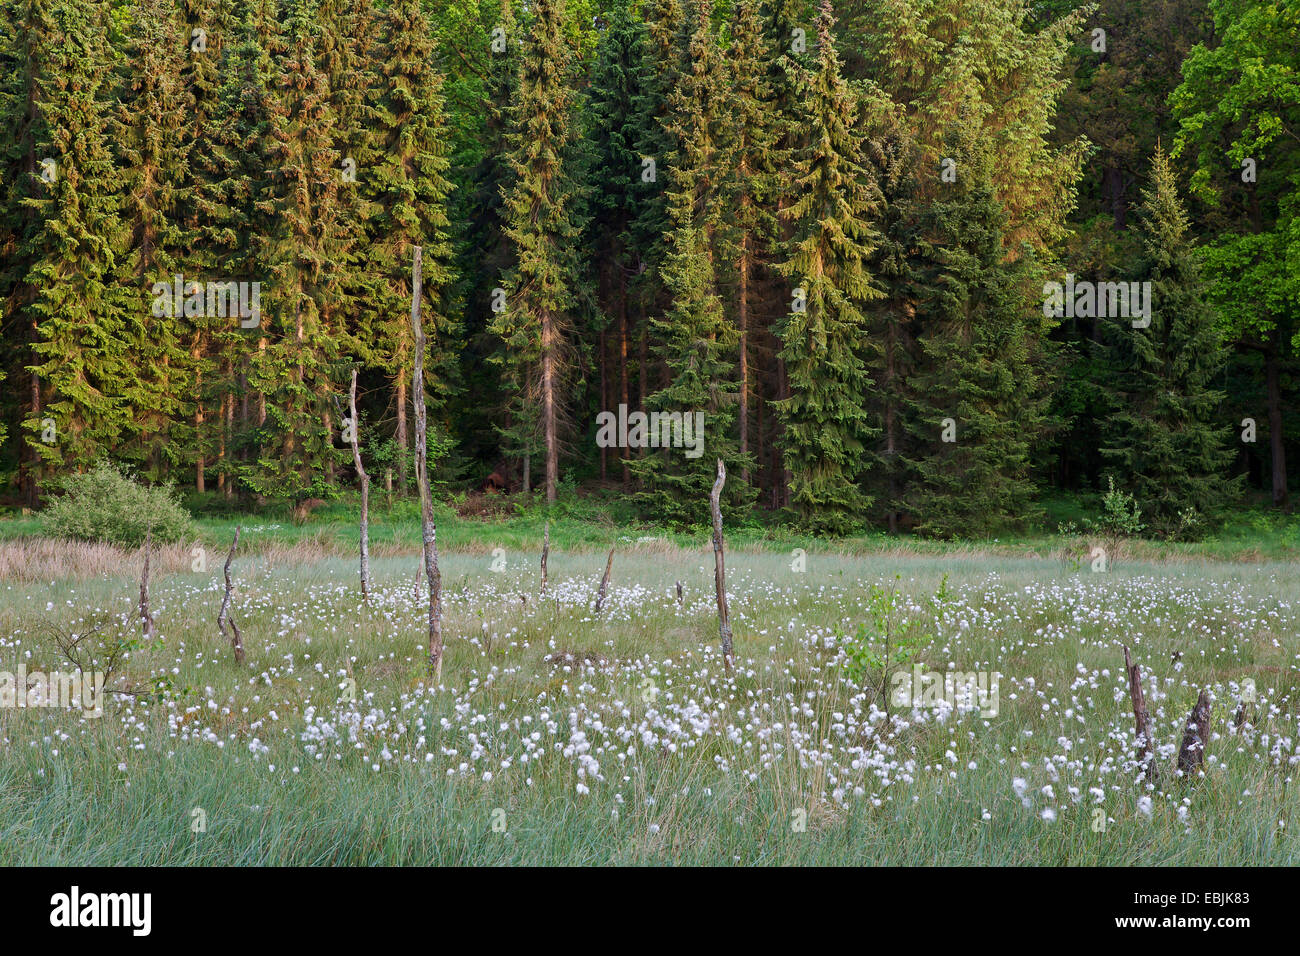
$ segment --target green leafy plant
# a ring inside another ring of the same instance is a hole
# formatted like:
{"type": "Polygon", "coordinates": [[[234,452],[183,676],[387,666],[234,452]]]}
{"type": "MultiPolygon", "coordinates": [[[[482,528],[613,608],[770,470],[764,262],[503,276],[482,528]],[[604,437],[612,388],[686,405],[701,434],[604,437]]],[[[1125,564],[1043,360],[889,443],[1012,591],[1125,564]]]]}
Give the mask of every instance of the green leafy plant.
{"type": "MultiPolygon", "coordinates": [[[[874,675],[879,672],[879,694],[885,703],[885,711],[889,713],[889,697],[887,690],[892,671],[899,666],[906,666],[935,641],[935,628],[923,629],[923,618],[904,613],[898,586],[901,577],[895,574],[895,581],[887,587],[873,584],[867,606],[868,620],[860,623],[851,638],[837,631],[845,661],[844,671],[857,684],[874,683],[874,675]]],[[[936,624],[943,605],[951,599],[946,573],[936,593],[925,602],[936,624]]]]}
{"type": "Polygon", "coordinates": [[[1140,520],[1141,510],[1134,496],[1116,488],[1112,476],[1108,476],[1108,490],[1103,496],[1103,512],[1098,520],[1084,519],[1084,525],[1089,531],[1111,539],[1119,539],[1138,536],[1146,527],[1140,520]]]}
{"type": "Polygon", "coordinates": [[[141,485],[113,464],[102,460],[87,473],[69,476],[57,483],[63,495],[50,503],[43,516],[45,532],[51,536],[93,542],[105,542],[127,548],[139,547],[151,531],[153,543],[166,543],[184,540],[192,534],[192,518],[181,504],[174,488],[170,484],[152,487],[141,485]]]}
{"type": "Polygon", "coordinates": [[[1113,477],[1107,476],[1108,488],[1102,498],[1103,511],[1098,519],[1083,518],[1083,526],[1086,532],[1100,539],[1107,566],[1113,566],[1123,541],[1139,536],[1146,526],[1141,520],[1141,509],[1134,495],[1116,488],[1113,477]]]}

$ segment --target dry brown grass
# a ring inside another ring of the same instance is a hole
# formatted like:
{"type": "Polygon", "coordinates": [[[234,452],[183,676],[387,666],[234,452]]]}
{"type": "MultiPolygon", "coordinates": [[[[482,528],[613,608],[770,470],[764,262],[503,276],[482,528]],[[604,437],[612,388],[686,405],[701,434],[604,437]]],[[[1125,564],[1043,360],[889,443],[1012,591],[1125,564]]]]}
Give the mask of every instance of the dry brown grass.
{"type": "MultiPolygon", "coordinates": [[[[128,550],[114,545],[37,537],[25,537],[0,541],[0,581],[29,582],[74,579],[128,577],[138,578],[142,569],[143,549],[128,550]]],[[[327,533],[322,533],[290,544],[269,541],[252,553],[241,540],[240,555],[255,553],[270,567],[310,563],[328,557],[352,554],[352,550],[331,539],[327,533]]],[[[152,574],[191,572],[196,559],[195,548],[204,547],[197,541],[155,546],[151,560],[152,574]]],[[[226,549],[207,547],[205,558],[209,570],[225,561],[226,549]]],[[[405,549],[390,546],[377,549],[379,553],[398,552],[405,549]]]]}
{"type": "MultiPolygon", "coordinates": [[[[34,537],[0,541],[0,579],[27,582],[72,578],[139,576],[143,560],[143,549],[129,551],[113,545],[34,537]]],[[[191,553],[194,543],[177,543],[154,548],[151,564],[153,572],[169,572],[190,571],[193,559],[191,553]]]]}

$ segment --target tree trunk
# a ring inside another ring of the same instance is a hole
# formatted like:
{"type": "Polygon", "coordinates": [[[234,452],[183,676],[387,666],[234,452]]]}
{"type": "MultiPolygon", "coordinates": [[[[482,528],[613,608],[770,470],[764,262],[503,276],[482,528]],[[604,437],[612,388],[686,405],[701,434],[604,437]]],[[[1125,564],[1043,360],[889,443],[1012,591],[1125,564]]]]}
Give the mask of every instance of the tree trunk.
{"type": "MultiPolygon", "coordinates": [[[[773,447],[776,458],[778,470],[777,478],[778,496],[778,507],[789,507],[789,487],[791,476],[785,464],[781,438],[783,431],[778,418],[777,439],[773,443],[773,447]]],[[[778,399],[783,401],[788,398],[788,378],[784,359],[778,357],[777,364],[777,385],[778,399]]]]}
{"type": "MultiPolygon", "coordinates": [[[[643,308],[642,309],[638,350],[638,379],[639,407],[643,411],[646,406],[649,375],[648,344],[648,319],[643,308]]],[[[643,444],[638,450],[638,458],[645,458],[647,451],[647,447],[643,444]]]]}
{"type": "Polygon", "coordinates": [[[1178,759],[1178,770],[1187,777],[1200,772],[1203,764],[1205,748],[1209,738],[1210,703],[1207,690],[1201,689],[1196,704],[1188,717],[1178,759]]]}
{"type": "MultiPolygon", "coordinates": [[[[194,415],[195,437],[197,450],[195,483],[196,491],[201,494],[206,492],[205,460],[203,435],[204,415],[204,409],[201,394],[201,369],[195,373],[195,385],[196,399],[194,415]]],[[[192,353],[197,365],[200,358],[200,350],[196,347],[192,353]]]]}
{"type": "Polygon", "coordinates": [[[891,321],[886,341],[885,392],[884,423],[886,443],[885,453],[887,458],[889,499],[887,513],[889,534],[897,534],[898,528],[897,478],[896,411],[894,399],[896,329],[891,321]]]}
{"type": "MultiPolygon", "coordinates": [[[[40,486],[42,459],[32,449],[29,460],[28,507],[35,508],[39,506],[40,486]]],[[[41,415],[42,407],[40,377],[37,373],[33,371],[30,381],[31,404],[34,418],[39,422],[41,415]]],[[[34,321],[33,325],[34,341],[39,339],[38,327],[34,321]]],[[[23,443],[24,449],[28,448],[27,444],[23,443]]]]}
{"type": "Polygon", "coordinates": [[[233,541],[224,566],[224,574],[225,590],[218,618],[219,629],[224,637],[226,633],[225,623],[229,622],[231,629],[231,644],[237,664],[243,664],[245,657],[241,635],[235,622],[229,614],[232,597],[233,587],[230,568],[238,544],[241,527],[237,526],[233,541]]]}
{"type": "Polygon", "coordinates": [[[147,640],[153,638],[154,628],[154,622],[150,611],[149,598],[150,557],[152,546],[150,529],[146,534],[143,551],[143,564],[140,588],[139,609],[142,627],[143,638],[147,640]]]}
{"type": "Polygon", "coordinates": [[[359,446],[359,422],[356,404],[357,370],[352,369],[349,397],[350,433],[354,462],[360,484],[361,500],[361,508],[359,526],[360,576],[363,601],[369,604],[369,591],[368,508],[370,479],[364,469],[359,446]]]}
{"type": "Polygon", "coordinates": [[[594,609],[598,614],[602,608],[611,576],[614,548],[611,548],[607,558],[607,561],[602,579],[599,586],[594,609]]]}
{"type": "Polygon", "coordinates": [[[432,503],[427,477],[427,426],[423,372],[425,340],[420,313],[422,247],[414,246],[411,319],[414,332],[415,352],[413,367],[412,400],[414,407],[416,435],[415,463],[416,477],[421,506],[423,553],[425,571],[429,586],[428,635],[428,663],[435,682],[440,681],[442,665],[443,647],[441,628],[441,599],[435,524],[432,513],[432,503]]]}
{"type": "Polygon", "coordinates": [[[1132,662],[1128,646],[1124,646],[1125,665],[1128,676],[1130,696],[1134,713],[1137,738],[1143,754],[1143,763],[1147,778],[1154,783],[1158,781],[1158,770],[1156,760],[1152,722],[1145,702],[1142,688],[1140,667],[1132,662]]]}
{"type": "Polygon", "coordinates": [[[540,592],[544,594],[547,590],[548,582],[549,533],[549,520],[545,523],[543,544],[540,563],[541,575],[541,585],[540,592]]]}
{"type": "MultiPolygon", "coordinates": [[[[608,395],[608,346],[606,329],[602,328],[600,333],[598,350],[599,358],[599,390],[600,394],[599,407],[602,411],[609,408],[608,395]]],[[[600,480],[602,484],[607,481],[608,469],[607,465],[608,449],[602,445],[599,450],[599,458],[600,480]]]]}
{"type": "Polygon", "coordinates": [[[733,665],[732,631],[730,626],[725,581],[725,563],[722,518],[720,508],[720,497],[726,478],[726,470],[723,461],[720,457],[717,461],[717,476],[711,492],[710,503],[713,525],[713,545],[715,561],[715,587],[723,655],[727,670],[731,669],[733,665]]]}

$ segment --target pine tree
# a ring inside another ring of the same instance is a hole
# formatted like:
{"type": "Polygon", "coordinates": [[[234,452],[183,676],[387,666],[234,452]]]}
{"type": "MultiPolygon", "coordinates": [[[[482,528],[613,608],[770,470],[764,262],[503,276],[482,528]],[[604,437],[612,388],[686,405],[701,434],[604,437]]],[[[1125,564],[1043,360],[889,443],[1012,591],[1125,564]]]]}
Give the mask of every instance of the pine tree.
{"type": "MultiPolygon", "coordinates": [[[[223,48],[221,82],[213,114],[209,155],[203,159],[205,172],[191,194],[198,231],[195,241],[212,275],[238,282],[262,283],[270,273],[269,248],[275,225],[270,207],[271,117],[279,75],[271,56],[280,49],[279,11],[273,0],[252,0],[244,4],[223,48]]],[[[190,461],[212,460],[218,485],[229,498],[235,493],[240,469],[256,451],[257,428],[263,418],[264,399],[250,389],[250,356],[265,330],[244,327],[245,318],[217,317],[205,323],[198,400],[219,413],[203,423],[192,438],[190,461]]]]}
{"type": "Polygon", "coordinates": [[[1147,527],[1165,536],[1204,530],[1239,493],[1240,480],[1225,477],[1234,454],[1229,444],[1232,425],[1219,414],[1225,394],[1212,387],[1227,360],[1213,307],[1207,302],[1197,252],[1172,169],[1164,151],[1157,147],[1139,215],[1144,254],[1130,280],[1150,284],[1150,325],[1136,328],[1129,316],[1108,321],[1107,343],[1116,374],[1116,409],[1105,432],[1104,457],[1118,469],[1123,482],[1138,500],[1147,527]],[[1193,519],[1202,526],[1188,525],[1185,519],[1193,519]]]}
{"type": "Polygon", "coordinates": [[[46,463],[65,470],[82,469],[114,450],[130,423],[132,411],[123,398],[138,373],[129,353],[128,310],[143,311],[144,302],[129,302],[115,279],[125,244],[118,173],[110,149],[109,109],[103,99],[107,38],[84,9],[68,2],[53,4],[40,43],[41,72],[35,79],[43,191],[24,201],[43,225],[33,237],[30,254],[34,264],[26,280],[37,292],[29,310],[37,322],[32,371],[40,378],[44,406],[26,420],[27,440],[46,463]]]}
{"type": "Polygon", "coordinates": [[[518,77],[520,33],[515,12],[518,0],[485,0],[484,7],[495,8],[496,16],[480,37],[487,73],[475,90],[474,118],[481,116],[481,133],[476,125],[473,146],[452,163],[463,167],[449,202],[452,221],[466,223],[457,233],[456,260],[460,296],[465,300],[463,328],[465,344],[459,375],[468,394],[476,395],[476,401],[461,409],[458,423],[462,449],[481,458],[498,459],[502,422],[509,423],[509,380],[500,361],[501,340],[492,330],[497,308],[505,307],[497,292],[511,263],[512,251],[506,232],[505,194],[512,181],[509,152],[510,109],[518,77]]]}
{"type": "MultiPolygon", "coordinates": [[[[672,224],[668,214],[666,172],[675,143],[666,126],[671,110],[669,99],[678,83],[682,68],[681,34],[685,22],[681,0],[646,0],[641,9],[643,21],[640,63],[636,67],[635,93],[629,135],[644,173],[633,182],[634,215],[628,230],[628,245],[635,275],[632,285],[633,300],[640,319],[642,341],[648,337],[647,316],[667,306],[667,295],[660,271],[670,246],[666,238],[672,224]]],[[[650,369],[638,368],[643,396],[650,369]]]]}
{"type": "Polygon", "coordinates": [[[717,459],[723,459],[731,476],[725,488],[730,507],[737,510],[752,503],[752,490],[740,477],[753,463],[739,454],[735,428],[737,394],[733,391],[737,329],[726,320],[719,288],[718,234],[725,214],[722,202],[727,140],[726,94],[729,82],[723,51],[711,24],[711,5],[705,0],[690,0],[681,29],[682,70],[669,101],[671,110],[665,127],[673,143],[668,165],[669,250],[662,265],[662,277],[670,302],[666,312],[652,317],[656,354],[666,368],[668,383],[647,398],[648,411],[684,417],[704,416],[703,448],[696,457],[688,457],[682,448],[662,448],[633,463],[633,469],[644,485],[637,498],[645,512],[674,524],[704,524],[708,513],[708,493],[714,480],[717,459]]]}
{"type": "MultiPolygon", "coordinates": [[[[357,238],[347,258],[333,264],[338,286],[338,312],[343,320],[340,330],[346,337],[344,345],[348,352],[366,354],[376,335],[370,321],[374,316],[373,301],[363,252],[375,239],[370,183],[378,159],[374,120],[369,103],[381,78],[385,61],[383,51],[374,49],[379,21],[371,0],[321,0],[315,12],[320,31],[318,66],[328,85],[331,109],[335,124],[334,147],[340,158],[340,180],[338,194],[340,229],[357,238]]],[[[426,21],[420,36],[426,52],[431,48],[426,21]]]]}
{"type": "MultiPolygon", "coordinates": [[[[733,296],[738,336],[738,368],[739,390],[737,408],[739,451],[742,456],[750,456],[751,442],[750,411],[754,403],[755,383],[751,360],[755,330],[761,333],[762,282],[770,266],[774,266],[781,227],[776,214],[777,198],[783,194],[781,175],[791,157],[781,146],[783,123],[770,83],[775,52],[765,31],[757,0],[739,0],[733,9],[729,57],[732,82],[728,97],[731,117],[728,146],[731,175],[723,188],[726,206],[732,211],[724,234],[734,282],[733,296]]],[[[750,481],[749,474],[742,473],[741,480],[750,481]]]]}
{"type": "MultiPolygon", "coordinates": [[[[123,218],[127,229],[127,252],[120,264],[117,280],[135,303],[151,303],[154,282],[171,287],[183,249],[182,220],[190,204],[186,192],[189,147],[182,137],[187,118],[187,99],[180,75],[183,53],[176,8],[170,0],[142,0],[133,9],[113,131],[122,177],[123,218]]],[[[183,316],[152,314],[155,310],[138,307],[127,310],[132,360],[139,372],[122,396],[133,411],[129,436],[119,450],[121,457],[141,463],[150,478],[160,480],[186,443],[184,423],[193,410],[193,384],[200,356],[188,353],[182,344],[183,316]]]]}
{"type": "MultiPolygon", "coordinates": [[[[592,330],[594,339],[600,343],[601,411],[620,404],[631,406],[629,363],[630,319],[634,307],[632,283],[640,263],[630,233],[638,211],[644,178],[658,174],[643,162],[636,143],[637,128],[630,118],[636,115],[645,31],[625,3],[614,8],[599,40],[590,79],[588,141],[592,211],[584,243],[593,253],[599,311],[592,330]],[[615,339],[613,351],[617,361],[617,383],[607,382],[610,331],[615,339]]],[[[621,449],[624,482],[628,482],[627,449],[621,449]]]]}
{"type": "Polygon", "coordinates": [[[271,116],[270,197],[261,204],[274,225],[265,254],[269,294],[264,294],[261,322],[268,345],[252,360],[251,384],[265,396],[267,418],[263,424],[259,459],[244,469],[243,480],[259,495],[287,498],[299,506],[308,498],[333,495],[333,468],[343,455],[333,448],[335,413],[329,399],[334,387],[330,377],[339,339],[339,281],[331,265],[347,256],[352,238],[340,227],[340,168],[328,84],[316,66],[319,38],[308,1],[300,0],[292,6],[287,29],[287,52],[281,68],[280,85],[271,116]]]}
{"type": "Polygon", "coordinates": [[[841,73],[832,33],[833,19],[829,0],[824,0],[816,24],[818,42],[816,72],[806,78],[807,147],[798,155],[794,202],[785,213],[795,227],[790,256],[783,268],[799,301],[779,327],[791,396],[774,404],[784,428],[786,466],[791,473],[791,499],[802,524],[815,533],[842,535],[860,525],[870,504],[858,485],[865,448],[875,435],[865,406],[871,383],[862,356],[865,322],[862,305],[879,295],[865,266],[877,240],[873,220],[880,212],[881,195],[864,161],[862,140],[851,124],[855,104],[841,73]]]}
{"type": "Polygon", "coordinates": [[[445,413],[457,379],[456,346],[460,329],[444,307],[443,294],[451,282],[451,250],[446,202],[450,190],[441,77],[434,71],[429,29],[418,0],[397,0],[382,14],[374,56],[380,75],[368,94],[367,108],[374,128],[375,156],[366,176],[365,191],[373,212],[368,225],[368,299],[373,311],[374,360],[390,379],[397,415],[396,440],[404,451],[398,461],[399,477],[405,489],[407,449],[406,411],[414,352],[410,319],[412,247],[422,245],[424,302],[421,310],[429,353],[424,364],[435,417],[445,413]]]}
{"type": "Polygon", "coordinates": [[[975,123],[954,128],[947,149],[959,170],[947,196],[934,201],[923,221],[929,266],[920,277],[918,352],[911,383],[914,396],[905,416],[912,443],[905,460],[911,487],[907,497],[919,532],[945,538],[988,536],[1003,528],[1021,526],[1036,516],[1030,452],[1046,428],[1046,407],[1051,395],[1044,376],[1041,297],[1035,298],[1033,285],[1037,272],[1028,248],[1014,261],[1004,251],[1005,211],[997,198],[992,169],[999,159],[977,145],[975,123]]]}
{"type": "Polygon", "coordinates": [[[510,159],[514,180],[505,197],[509,239],[513,245],[515,261],[505,282],[507,308],[492,325],[506,345],[506,360],[516,392],[514,437],[525,454],[531,450],[527,440],[540,431],[545,455],[545,491],[548,504],[556,500],[566,337],[577,269],[575,244],[583,224],[578,208],[582,198],[574,150],[574,92],[570,84],[570,52],[564,36],[564,0],[539,0],[521,50],[517,94],[511,110],[510,159]]]}
{"type": "MultiPolygon", "coordinates": [[[[803,122],[804,104],[798,78],[813,71],[814,62],[809,51],[809,32],[813,19],[810,0],[764,0],[760,10],[764,31],[772,52],[767,71],[767,83],[774,136],[774,213],[777,218],[775,248],[791,241],[793,224],[784,212],[794,200],[795,156],[808,145],[807,131],[803,122]]],[[[773,507],[789,507],[791,503],[790,474],[784,458],[784,439],[779,416],[771,416],[769,441],[773,507]]],[[[755,348],[763,341],[771,357],[766,383],[758,381],[759,391],[779,401],[788,398],[790,393],[788,372],[781,354],[782,344],[772,328],[755,337],[755,348]]],[[[763,270],[766,276],[762,308],[774,321],[787,314],[792,302],[792,284],[772,262],[773,268],[763,270]]]]}
{"type": "MultiPolygon", "coordinates": [[[[0,304],[0,353],[10,387],[21,397],[5,407],[5,417],[17,430],[25,418],[40,411],[39,379],[27,369],[35,334],[35,318],[28,309],[36,292],[28,281],[35,251],[34,234],[39,227],[33,207],[26,201],[45,194],[36,152],[39,118],[35,97],[45,47],[43,40],[50,34],[50,0],[6,0],[0,7],[0,185],[0,304]]],[[[36,479],[40,466],[36,451],[25,441],[15,450],[19,460],[19,480],[28,504],[35,506],[39,490],[36,479]]]]}
{"type": "Polygon", "coordinates": [[[919,331],[919,304],[924,294],[919,284],[924,271],[922,218],[930,205],[920,197],[917,151],[904,112],[879,89],[862,85],[861,118],[867,155],[885,202],[879,222],[879,240],[868,266],[883,295],[866,307],[867,338],[878,346],[866,355],[867,366],[874,382],[868,405],[881,435],[867,453],[865,489],[873,496],[875,510],[890,533],[897,533],[907,507],[904,497],[907,475],[904,455],[910,450],[904,415],[915,393],[911,381],[916,359],[915,337],[919,331]]]}

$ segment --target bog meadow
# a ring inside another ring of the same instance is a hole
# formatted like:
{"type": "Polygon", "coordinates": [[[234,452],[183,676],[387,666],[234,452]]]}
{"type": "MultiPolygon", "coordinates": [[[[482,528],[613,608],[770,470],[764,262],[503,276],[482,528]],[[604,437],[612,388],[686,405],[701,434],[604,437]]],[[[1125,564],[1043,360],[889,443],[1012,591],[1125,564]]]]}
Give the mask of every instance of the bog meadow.
{"type": "Polygon", "coordinates": [[[0,0],[0,865],[650,865],[1268,866],[1300,863],[1300,532],[1287,465],[1300,445],[1300,7],[1260,0],[0,0]]]}

